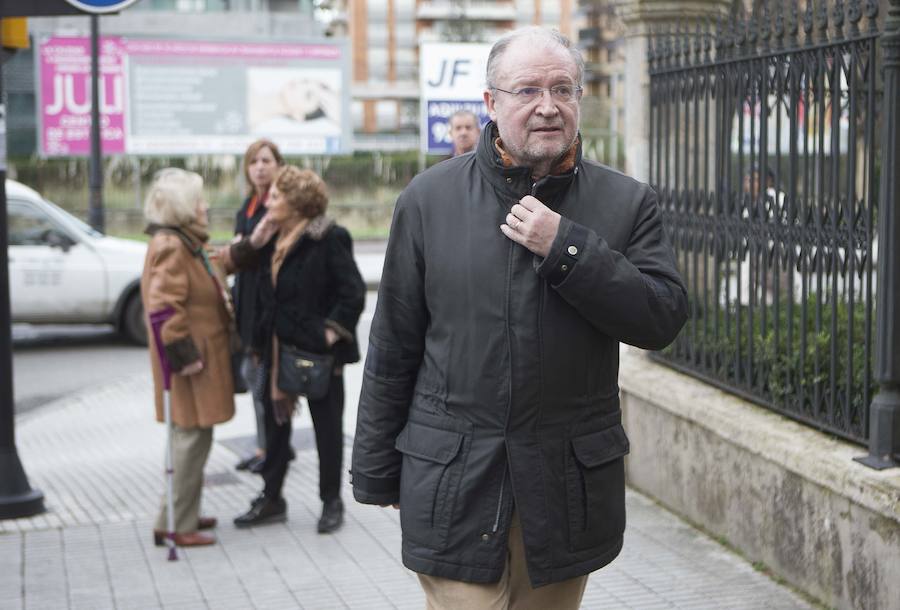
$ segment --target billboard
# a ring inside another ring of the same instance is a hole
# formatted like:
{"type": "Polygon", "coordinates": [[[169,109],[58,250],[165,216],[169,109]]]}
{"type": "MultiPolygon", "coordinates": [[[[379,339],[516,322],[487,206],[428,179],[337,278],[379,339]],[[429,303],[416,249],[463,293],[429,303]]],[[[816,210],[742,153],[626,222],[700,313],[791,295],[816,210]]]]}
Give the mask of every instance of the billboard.
{"type": "MultiPolygon", "coordinates": [[[[262,43],[105,37],[101,39],[99,92],[103,146],[106,153],[178,155],[220,153],[241,154],[250,142],[260,137],[272,138],[285,154],[331,154],[351,152],[352,130],[349,107],[349,54],[345,43],[262,43]]],[[[47,156],[87,155],[89,150],[90,112],[90,44],[88,38],[48,37],[38,43],[38,101],[40,154],[47,156]]]]}
{"type": "Polygon", "coordinates": [[[420,70],[421,112],[420,132],[422,149],[430,154],[448,154],[453,149],[449,133],[449,117],[459,109],[470,110],[479,116],[482,126],[489,118],[483,99],[486,64],[491,45],[467,43],[423,43],[420,47],[420,70]]]}

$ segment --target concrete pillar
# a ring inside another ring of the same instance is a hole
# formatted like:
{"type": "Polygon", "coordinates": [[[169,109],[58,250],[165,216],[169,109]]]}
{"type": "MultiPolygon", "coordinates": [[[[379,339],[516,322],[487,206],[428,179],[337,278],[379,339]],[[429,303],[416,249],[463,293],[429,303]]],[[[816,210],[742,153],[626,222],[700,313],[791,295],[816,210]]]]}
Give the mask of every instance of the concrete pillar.
{"type": "Polygon", "coordinates": [[[643,182],[649,180],[649,133],[650,95],[647,56],[647,40],[651,27],[673,26],[680,22],[689,25],[691,30],[697,21],[726,11],[731,2],[727,0],[688,0],[684,1],[662,0],[624,0],[620,8],[622,21],[625,25],[625,73],[624,112],[625,172],[643,182]]]}

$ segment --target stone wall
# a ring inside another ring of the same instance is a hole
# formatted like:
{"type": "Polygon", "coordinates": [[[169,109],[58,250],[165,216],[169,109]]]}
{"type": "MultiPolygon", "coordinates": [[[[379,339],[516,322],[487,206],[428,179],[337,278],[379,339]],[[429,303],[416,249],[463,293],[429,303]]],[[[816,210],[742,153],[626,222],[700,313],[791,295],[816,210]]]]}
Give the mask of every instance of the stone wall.
{"type": "Polygon", "coordinates": [[[900,469],[873,471],[851,460],[866,453],[865,448],[839,441],[651,361],[642,351],[623,347],[620,378],[624,423],[633,447],[627,462],[628,483],[736,548],[751,561],[764,563],[775,575],[832,607],[900,610],[900,469]]]}

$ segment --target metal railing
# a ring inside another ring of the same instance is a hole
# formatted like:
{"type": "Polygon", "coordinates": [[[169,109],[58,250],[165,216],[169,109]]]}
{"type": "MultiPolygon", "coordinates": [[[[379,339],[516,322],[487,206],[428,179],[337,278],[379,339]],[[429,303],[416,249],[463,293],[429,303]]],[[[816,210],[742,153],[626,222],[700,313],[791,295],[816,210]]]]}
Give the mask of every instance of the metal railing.
{"type": "Polygon", "coordinates": [[[874,373],[877,234],[876,225],[883,113],[898,113],[897,101],[883,101],[878,61],[878,2],[755,1],[752,13],[736,11],[714,23],[685,24],[652,33],[649,49],[651,99],[650,174],[692,303],[689,321],[674,344],[656,356],[660,361],[783,414],[852,441],[865,443],[869,436],[869,407],[878,388],[874,373]]]}

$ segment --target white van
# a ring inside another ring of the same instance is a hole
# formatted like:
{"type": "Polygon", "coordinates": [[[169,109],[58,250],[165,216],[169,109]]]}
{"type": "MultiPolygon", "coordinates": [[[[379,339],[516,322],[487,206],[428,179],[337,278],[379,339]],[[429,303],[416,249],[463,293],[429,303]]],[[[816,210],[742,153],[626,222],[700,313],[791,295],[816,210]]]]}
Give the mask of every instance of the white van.
{"type": "Polygon", "coordinates": [[[141,242],[105,236],[39,195],[36,191],[12,180],[6,180],[9,245],[9,273],[12,323],[55,324],[84,323],[113,325],[130,341],[146,345],[147,338],[139,286],[147,245],[141,242]]]}

